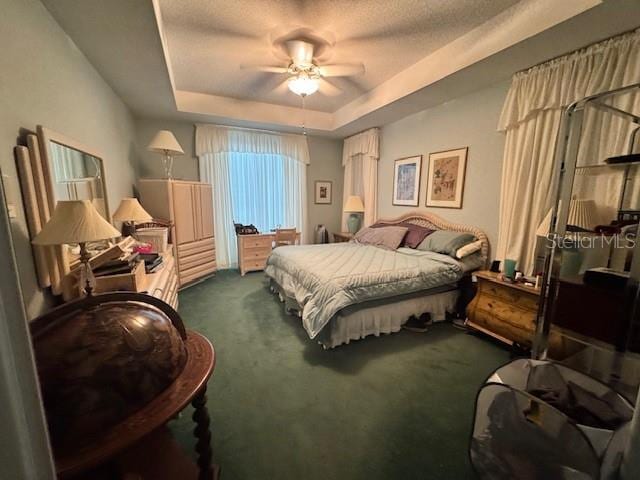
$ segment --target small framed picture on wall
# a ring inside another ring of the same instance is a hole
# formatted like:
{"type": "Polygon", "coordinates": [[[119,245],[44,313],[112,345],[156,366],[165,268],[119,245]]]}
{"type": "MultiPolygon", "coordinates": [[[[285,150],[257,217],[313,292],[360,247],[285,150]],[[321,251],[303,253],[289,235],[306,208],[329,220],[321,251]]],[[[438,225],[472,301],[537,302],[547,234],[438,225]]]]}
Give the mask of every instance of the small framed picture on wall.
{"type": "Polygon", "coordinates": [[[422,155],[410,157],[395,160],[394,173],[393,198],[392,204],[400,206],[418,206],[419,202],[419,192],[421,169],[422,155]]]}
{"type": "Polygon", "coordinates": [[[427,186],[426,206],[434,207],[453,208],[462,209],[468,147],[432,153],[429,154],[427,186]]]}
{"type": "Polygon", "coordinates": [[[315,181],[315,204],[332,204],[332,181],[318,180],[320,181],[315,181]]]}

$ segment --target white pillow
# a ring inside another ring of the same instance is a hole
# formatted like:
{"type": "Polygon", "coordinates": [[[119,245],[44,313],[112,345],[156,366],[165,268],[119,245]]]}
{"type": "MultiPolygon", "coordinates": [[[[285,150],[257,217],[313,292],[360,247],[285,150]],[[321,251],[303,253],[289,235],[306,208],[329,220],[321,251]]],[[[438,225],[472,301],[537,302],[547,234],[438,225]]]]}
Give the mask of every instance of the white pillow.
{"type": "Polygon", "coordinates": [[[479,240],[468,244],[458,249],[455,254],[455,258],[461,259],[469,255],[481,250],[482,246],[482,242],[483,241],[479,240]]]}

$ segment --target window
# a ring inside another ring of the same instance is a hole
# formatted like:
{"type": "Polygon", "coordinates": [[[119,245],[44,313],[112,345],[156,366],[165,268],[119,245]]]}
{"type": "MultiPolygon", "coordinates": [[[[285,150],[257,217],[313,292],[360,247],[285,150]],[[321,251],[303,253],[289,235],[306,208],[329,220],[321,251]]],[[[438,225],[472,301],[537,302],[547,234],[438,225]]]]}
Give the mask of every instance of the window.
{"type": "Polygon", "coordinates": [[[229,158],[229,176],[233,217],[234,223],[253,224],[262,232],[267,232],[275,228],[292,226],[296,225],[288,225],[285,216],[285,167],[286,157],[278,155],[230,153],[229,158]]]}

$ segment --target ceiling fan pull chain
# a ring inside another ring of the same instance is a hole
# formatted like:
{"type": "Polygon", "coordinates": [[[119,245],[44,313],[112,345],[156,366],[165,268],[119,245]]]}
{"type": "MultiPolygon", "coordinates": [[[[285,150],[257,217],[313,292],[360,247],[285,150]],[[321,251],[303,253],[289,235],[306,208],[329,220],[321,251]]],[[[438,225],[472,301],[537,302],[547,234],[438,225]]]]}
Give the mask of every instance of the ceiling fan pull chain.
{"type": "Polygon", "coordinates": [[[302,117],[303,115],[302,122],[302,132],[305,137],[307,135],[305,123],[306,115],[305,105],[305,101],[306,95],[301,95],[302,103],[302,117]]]}

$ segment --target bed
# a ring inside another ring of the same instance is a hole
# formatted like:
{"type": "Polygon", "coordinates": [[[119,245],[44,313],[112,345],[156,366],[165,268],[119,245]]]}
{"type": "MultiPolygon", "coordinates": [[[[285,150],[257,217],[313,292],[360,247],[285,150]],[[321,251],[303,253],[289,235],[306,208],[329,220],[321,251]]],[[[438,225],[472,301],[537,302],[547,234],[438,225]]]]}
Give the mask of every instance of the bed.
{"type": "Polygon", "coordinates": [[[447,230],[470,233],[483,243],[481,249],[472,261],[456,259],[444,254],[401,247],[396,250],[389,250],[370,245],[362,245],[355,242],[281,247],[274,250],[268,259],[265,272],[273,292],[278,294],[288,312],[297,314],[302,320],[302,324],[309,337],[316,340],[325,348],[331,348],[371,335],[398,332],[410,316],[429,313],[432,321],[440,321],[455,310],[461,283],[473,270],[484,267],[489,254],[489,245],[485,233],[474,227],[450,223],[433,214],[412,213],[395,219],[380,220],[376,223],[392,226],[407,222],[436,230],[447,230]]]}

